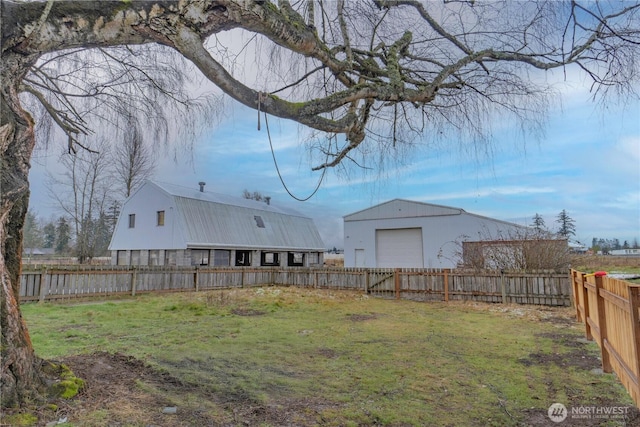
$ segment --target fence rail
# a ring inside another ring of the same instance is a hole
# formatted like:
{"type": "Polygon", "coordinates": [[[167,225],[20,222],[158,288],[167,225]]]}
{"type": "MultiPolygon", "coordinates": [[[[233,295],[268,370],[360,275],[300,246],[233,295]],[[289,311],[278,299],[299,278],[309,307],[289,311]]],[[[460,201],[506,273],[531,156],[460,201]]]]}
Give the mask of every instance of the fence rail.
{"type": "Polygon", "coordinates": [[[571,274],[577,320],[585,324],[587,339],[596,341],[601,350],[602,368],[605,373],[615,371],[621,382],[625,387],[638,407],[640,407],[640,286],[629,282],[595,274],[585,274],[571,269],[571,274]]]}
{"type": "Polygon", "coordinates": [[[36,269],[25,270],[21,276],[20,300],[25,301],[39,301],[83,297],[170,291],[191,291],[276,285],[335,289],[358,290],[380,297],[426,301],[471,300],[475,301],[565,306],[571,306],[571,286],[569,276],[564,273],[541,272],[528,274],[453,270],[325,268],[284,268],[280,267],[238,268],[167,267],[67,266],[42,266],[36,269]]]}

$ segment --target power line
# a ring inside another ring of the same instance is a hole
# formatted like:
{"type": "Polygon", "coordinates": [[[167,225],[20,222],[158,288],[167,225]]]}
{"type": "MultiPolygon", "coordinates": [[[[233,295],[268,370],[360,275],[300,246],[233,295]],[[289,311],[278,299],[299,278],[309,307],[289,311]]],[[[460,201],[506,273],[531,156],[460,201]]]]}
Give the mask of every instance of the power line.
{"type": "MultiPolygon", "coordinates": [[[[316,194],[320,187],[325,175],[326,171],[326,167],[324,168],[322,173],[315,188],[311,194],[305,198],[300,198],[295,195],[291,192],[287,186],[279,169],[274,150],[266,111],[264,112],[265,122],[272,156],[277,173],[280,180],[284,188],[291,197],[296,200],[303,202],[308,200],[316,194]]],[[[328,158],[328,152],[327,154],[327,160],[328,158]]]]}

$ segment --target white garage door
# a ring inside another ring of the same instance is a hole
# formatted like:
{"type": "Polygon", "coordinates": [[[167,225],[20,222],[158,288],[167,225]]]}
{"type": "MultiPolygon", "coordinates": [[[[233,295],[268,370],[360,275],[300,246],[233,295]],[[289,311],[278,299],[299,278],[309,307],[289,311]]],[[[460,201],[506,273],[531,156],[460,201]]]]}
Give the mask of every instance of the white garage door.
{"type": "Polygon", "coordinates": [[[394,267],[410,267],[423,268],[423,264],[422,228],[408,228],[406,229],[382,229],[376,230],[376,263],[377,267],[385,268],[394,267]]]}

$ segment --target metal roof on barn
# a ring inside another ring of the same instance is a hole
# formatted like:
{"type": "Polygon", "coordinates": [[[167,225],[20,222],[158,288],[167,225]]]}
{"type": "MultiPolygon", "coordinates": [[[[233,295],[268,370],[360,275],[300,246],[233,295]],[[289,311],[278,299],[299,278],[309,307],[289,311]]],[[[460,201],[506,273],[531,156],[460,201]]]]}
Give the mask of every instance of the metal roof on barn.
{"type": "Polygon", "coordinates": [[[526,229],[527,227],[506,221],[492,218],[468,212],[461,208],[458,208],[401,199],[395,199],[382,203],[342,217],[345,222],[408,218],[419,218],[432,217],[453,216],[462,215],[468,217],[474,217],[518,228],[526,229]]]}
{"type": "Polygon", "coordinates": [[[356,221],[386,219],[441,216],[458,215],[465,213],[463,209],[400,199],[393,199],[393,200],[347,215],[343,217],[344,221],[356,221]]]}
{"type": "Polygon", "coordinates": [[[158,187],[173,198],[181,222],[187,247],[232,247],[297,250],[324,250],[324,245],[313,220],[292,209],[263,202],[184,187],[171,184],[152,182],[158,187]]]}

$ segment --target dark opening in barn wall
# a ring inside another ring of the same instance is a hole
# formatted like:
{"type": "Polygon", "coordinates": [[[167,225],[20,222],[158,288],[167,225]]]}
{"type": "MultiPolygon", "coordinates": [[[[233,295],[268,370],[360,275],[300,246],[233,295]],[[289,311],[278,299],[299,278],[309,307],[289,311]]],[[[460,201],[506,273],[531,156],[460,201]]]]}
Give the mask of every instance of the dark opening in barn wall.
{"type": "Polygon", "coordinates": [[[237,250],[236,252],[235,265],[238,266],[250,266],[251,264],[251,251],[242,250],[237,250]]]}
{"type": "Polygon", "coordinates": [[[288,266],[304,266],[304,254],[299,252],[289,252],[288,255],[288,266]]]}
{"type": "Polygon", "coordinates": [[[262,252],[261,255],[261,266],[276,266],[280,265],[279,262],[279,253],[275,252],[262,252]]]}

